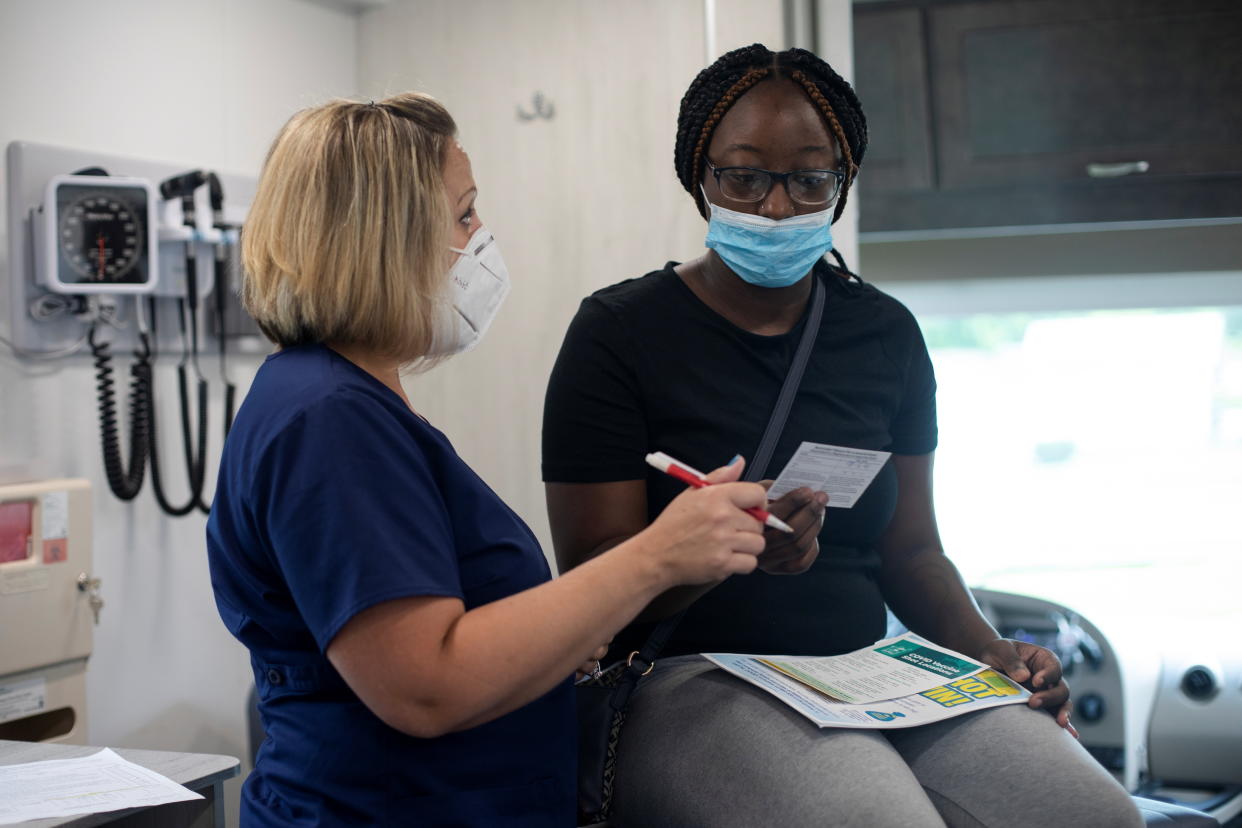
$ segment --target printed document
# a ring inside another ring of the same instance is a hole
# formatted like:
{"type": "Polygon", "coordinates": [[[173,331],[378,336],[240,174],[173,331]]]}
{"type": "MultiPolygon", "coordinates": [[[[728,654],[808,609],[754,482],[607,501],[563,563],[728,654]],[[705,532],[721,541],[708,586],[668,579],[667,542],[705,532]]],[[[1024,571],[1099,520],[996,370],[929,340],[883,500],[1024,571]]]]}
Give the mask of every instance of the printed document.
{"type": "Polygon", "coordinates": [[[990,669],[909,696],[863,704],[852,704],[836,701],[749,656],[730,654],[704,654],[707,658],[729,672],[768,692],[820,727],[883,729],[903,728],[927,724],[975,711],[1008,704],[1025,703],[1031,694],[1013,681],[990,669]]]}
{"type": "Polygon", "coordinates": [[[771,501],[797,488],[805,486],[813,490],[826,492],[829,496],[828,508],[852,508],[890,456],[890,452],[876,451],[808,442],[803,442],[773,484],[768,496],[771,501]]]}
{"type": "Polygon", "coordinates": [[[755,660],[837,700],[852,703],[863,703],[907,696],[982,671],[986,665],[948,649],[936,646],[910,632],[897,637],[883,640],[851,653],[826,657],[777,656],[752,656],[755,660]]]}
{"type": "Polygon", "coordinates": [[[0,766],[0,825],[9,825],[29,820],[62,817],[157,805],[204,798],[198,794],[153,771],[123,759],[111,750],[106,748],[86,757],[0,766]]]}

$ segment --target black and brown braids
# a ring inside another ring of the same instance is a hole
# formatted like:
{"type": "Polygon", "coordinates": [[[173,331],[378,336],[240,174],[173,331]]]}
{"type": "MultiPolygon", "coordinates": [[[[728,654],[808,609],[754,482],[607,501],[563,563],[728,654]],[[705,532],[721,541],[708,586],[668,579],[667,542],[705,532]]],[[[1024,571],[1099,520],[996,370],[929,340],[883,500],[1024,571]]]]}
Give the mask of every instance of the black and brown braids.
{"type": "MultiPolygon", "coordinates": [[[[691,169],[699,171],[696,181],[701,180],[707,148],[715,128],[728,110],[739,97],[771,73],[771,68],[751,68],[740,78],[735,81],[715,103],[701,128],[693,150],[691,161],[691,169]]],[[[702,196],[701,191],[696,187],[693,194],[700,208],[700,212],[705,214],[705,207],[701,204],[702,196]]]]}
{"type": "Polygon", "coordinates": [[[841,149],[843,156],[843,169],[846,174],[834,213],[834,221],[841,215],[851,184],[857,172],[857,166],[854,161],[849,142],[842,126],[833,108],[819,89],[817,85],[800,70],[796,70],[791,73],[791,78],[803,86],[809,96],[826,120],[841,149]]]}
{"type": "Polygon", "coordinates": [[[681,102],[674,159],[679,180],[693,196],[702,216],[708,215],[699,186],[704,173],[707,149],[715,129],[726,112],[750,88],[767,77],[787,77],[800,85],[824,118],[826,124],[840,145],[846,177],[834,211],[834,221],[841,216],[851,186],[866,149],[867,139],[866,121],[857,97],[850,85],[825,62],[811,52],[796,47],[776,54],[759,43],[728,52],[700,73],[691,84],[681,102]]]}

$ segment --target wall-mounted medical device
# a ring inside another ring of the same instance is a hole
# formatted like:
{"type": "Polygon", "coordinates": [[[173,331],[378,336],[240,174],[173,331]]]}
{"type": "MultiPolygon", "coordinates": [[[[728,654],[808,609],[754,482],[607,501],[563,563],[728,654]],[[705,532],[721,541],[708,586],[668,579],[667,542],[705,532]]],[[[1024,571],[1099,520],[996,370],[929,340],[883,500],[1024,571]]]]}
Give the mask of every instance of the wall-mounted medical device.
{"type": "Polygon", "coordinates": [[[157,189],[152,182],[142,178],[95,175],[59,174],[48,180],[43,201],[32,219],[36,281],[51,291],[62,294],[105,294],[150,293],[158,283],[157,189]]]}
{"type": "Polygon", "coordinates": [[[86,332],[92,321],[100,321],[115,352],[139,346],[139,321],[133,295],[163,298],[158,307],[166,322],[151,343],[165,354],[181,347],[176,301],[186,299],[187,261],[191,252],[199,265],[193,279],[197,283],[202,329],[213,338],[208,347],[218,347],[217,338],[225,339],[232,352],[264,352],[262,337],[236,301],[237,272],[228,273],[230,288],[222,298],[229,324],[217,325],[213,296],[217,257],[236,271],[238,231],[257,187],[257,178],[219,172],[215,189],[207,182],[190,190],[188,200],[181,192],[161,194],[160,185],[199,167],[15,140],[5,150],[8,269],[0,268],[0,335],[18,358],[32,360],[86,352],[86,332]]]}
{"type": "Polygon", "coordinates": [[[103,464],[110,491],[121,500],[133,500],[144,487],[148,467],[157,503],[166,514],[177,516],[210,509],[206,476],[208,427],[228,429],[237,400],[227,369],[228,343],[237,342],[241,350],[267,350],[236,298],[239,229],[257,184],[256,179],[150,161],[15,141],[6,149],[9,257],[6,290],[10,312],[8,331],[0,331],[0,344],[26,359],[60,359],[88,350],[94,359],[103,464]],[[160,359],[175,363],[180,407],[180,435],[189,484],[187,496],[168,486],[170,458],[160,452],[157,394],[160,359]],[[208,422],[210,374],[218,374],[223,416],[208,422]],[[215,371],[199,362],[205,332],[212,338],[219,362],[215,371]],[[125,374],[115,377],[116,359],[129,363],[125,374]],[[118,399],[117,380],[128,383],[124,399],[118,399]]]}

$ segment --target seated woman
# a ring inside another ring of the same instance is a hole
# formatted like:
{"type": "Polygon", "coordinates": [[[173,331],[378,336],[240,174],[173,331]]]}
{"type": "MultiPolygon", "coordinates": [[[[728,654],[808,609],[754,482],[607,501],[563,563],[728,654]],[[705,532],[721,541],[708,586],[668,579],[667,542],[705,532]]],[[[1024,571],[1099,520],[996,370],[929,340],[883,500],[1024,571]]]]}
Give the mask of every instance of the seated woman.
{"type": "Polygon", "coordinates": [[[654,668],[634,692],[619,739],[612,813],[621,826],[857,825],[862,826],[1125,826],[1142,824],[1129,796],[1073,738],[1068,690],[1055,655],[1041,647],[1002,638],[981,614],[941,544],[934,515],[931,462],[937,439],[934,373],[917,323],[901,304],[822,257],[832,249],[830,225],[840,215],[867,146],[866,121],[852,88],[822,60],[800,48],[778,53],[756,45],[727,53],[697,76],[681,101],[674,161],[681,182],[708,223],[706,254],[599,291],[584,301],[566,336],[549,385],[545,407],[543,468],[555,548],[562,571],[573,572],[643,531],[680,492],[681,484],[644,466],[644,454],[659,450],[693,466],[708,466],[757,445],[804,329],[813,292],[823,292],[824,305],[811,356],[767,473],[776,474],[804,441],[891,452],[893,456],[852,508],[826,510],[827,495],[803,488],[787,493],[768,508],[796,529],[792,536],[769,530],[757,573],[716,584],[669,590],[616,638],[610,658],[638,650],[656,621],[686,610],[654,668]],[[831,655],[863,647],[884,635],[886,602],[915,633],[994,666],[1034,691],[1029,706],[1009,706],[903,731],[820,730],[771,696],[713,667],[700,652],[831,655]]]}
{"type": "Polygon", "coordinates": [[[575,812],[572,674],[644,606],[672,585],[711,582],[753,569],[763,545],[760,523],[743,510],[765,502],[761,485],[737,482],[742,462],[712,473],[719,485],[675,499],[650,528],[566,577],[554,580],[533,533],[459,457],[443,434],[419,414],[398,380],[402,366],[435,361],[473,345],[486,330],[509,285],[503,260],[474,208],[477,189],[449,113],[430,97],[406,93],[375,104],[335,101],[294,115],[270,150],[243,234],[243,304],[278,348],[260,368],[227,440],[206,535],[213,589],[224,624],[250,651],[266,736],[242,792],[241,825],[572,826],[575,812]]]}

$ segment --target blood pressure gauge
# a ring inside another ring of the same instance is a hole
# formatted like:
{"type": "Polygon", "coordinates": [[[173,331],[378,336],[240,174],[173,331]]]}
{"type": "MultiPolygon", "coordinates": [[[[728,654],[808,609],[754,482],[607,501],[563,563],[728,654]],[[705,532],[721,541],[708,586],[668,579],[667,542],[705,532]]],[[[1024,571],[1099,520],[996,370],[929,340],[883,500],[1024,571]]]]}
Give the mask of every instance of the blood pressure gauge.
{"type": "Polygon", "coordinates": [[[39,280],[51,291],[67,294],[149,293],[157,283],[156,187],[145,179],[109,176],[59,175],[49,181],[37,224],[42,236],[37,245],[39,280]]]}

